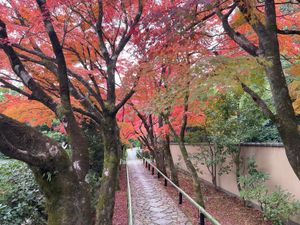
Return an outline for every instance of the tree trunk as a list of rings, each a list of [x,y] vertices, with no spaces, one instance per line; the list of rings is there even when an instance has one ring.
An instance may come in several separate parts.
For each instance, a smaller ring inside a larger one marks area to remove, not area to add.
[[[111,225],[114,210],[115,198],[115,193],[117,186],[117,182],[119,170],[119,165],[121,149],[121,145],[120,141],[119,130],[117,123],[116,118],[112,116],[105,116],[104,122],[102,131],[104,144],[104,164],[101,182],[100,192],[96,210],[97,211],[96,218],[96,225]]]
[[[212,182],[214,186],[215,189],[217,189],[217,167],[216,169],[217,166],[216,165],[212,165],[212,172],[213,170],[212,175]]]
[[[155,160],[157,168],[164,174],[166,175],[167,174],[166,171],[165,161],[164,150],[163,148],[158,148],[154,150]]]
[[[59,145],[57,142],[48,137],[44,136],[35,129],[18,122],[5,116],[0,113],[0,148],[1,152],[10,157],[27,163],[33,172],[40,189],[46,198],[46,209],[48,216],[48,225],[92,225],[92,212],[90,202],[90,195],[84,183],[81,183],[76,172],[73,167],[68,155]]]
[[[283,70],[280,58],[280,51],[277,33],[278,31],[276,17],[276,10],[274,0],[265,0],[265,8],[264,6],[265,20],[264,22],[253,13],[250,4],[244,4],[244,1],[234,1],[237,3],[240,10],[257,35],[259,40],[259,49],[243,35],[235,31],[230,26],[228,22],[229,15],[234,11],[235,6],[231,10],[229,14],[224,15],[220,15],[220,12],[217,12],[220,18],[222,19],[223,27],[229,36],[246,51],[253,56],[260,57],[265,61],[261,63],[264,65],[267,78],[270,85],[276,113],[276,115],[274,115],[262,99],[252,91],[248,91],[252,98],[265,114],[267,116],[274,121],[278,129],[280,135],[285,147],[288,159],[296,175],[300,180],[300,136],[297,129],[297,123],[296,118],[292,104]]]
[[[234,157],[234,161],[236,168],[236,173],[235,171],[237,185],[239,192],[242,190],[239,180],[241,175],[241,165],[240,150],[239,150],[237,154],[232,157]]]
[[[274,100],[274,104],[277,114],[277,127],[285,147],[287,156],[292,167],[299,179],[300,177],[300,137],[297,128],[297,124],[295,115],[290,96],[288,90],[283,72],[282,65],[281,65],[277,39],[273,38],[269,40],[264,40],[264,44],[266,49],[266,58],[272,63],[268,66],[266,66],[266,73],[271,87],[272,95]]]
[[[241,150],[239,145],[239,149],[238,152],[232,157],[234,157],[234,161],[236,168],[235,174],[236,178],[237,186],[239,193],[243,190],[242,189],[241,185],[239,181],[241,176],[241,159],[240,154]],[[243,203],[243,205],[246,207],[248,205],[248,201],[247,201],[243,198],[242,197]]]
[[[196,195],[196,202],[202,206],[203,207],[205,207],[201,187],[201,182],[196,170],[190,159],[188,158],[188,154],[185,146],[184,143],[180,142],[179,145],[184,161],[192,177],[193,181],[193,185],[194,191]]]
[[[273,0],[267,0],[265,11],[267,20],[266,27],[266,31],[267,35],[262,33],[258,33],[261,47],[264,50],[263,55],[267,61],[265,67],[266,74],[270,85],[276,111],[276,124],[282,140],[284,144],[289,161],[296,175],[300,178],[300,136],[297,129],[297,123],[296,118],[289,93],[280,58],[280,52],[277,34],[276,13],[275,8],[275,4]]]
[[[178,175],[176,167],[175,167],[173,159],[171,154],[170,147],[170,140],[169,135],[166,135],[166,139],[164,141],[165,159],[166,157],[167,164],[170,170],[171,176],[171,178],[172,182],[178,186],[179,186]]]
[[[93,224],[92,219],[93,219],[89,193],[87,189],[84,184],[80,184],[74,171],[70,171],[68,167],[63,171],[57,172],[55,171],[50,174],[50,171],[46,172],[38,168],[31,168],[39,185],[41,190],[44,194],[46,198],[46,209],[48,216],[48,225],[89,225]]]

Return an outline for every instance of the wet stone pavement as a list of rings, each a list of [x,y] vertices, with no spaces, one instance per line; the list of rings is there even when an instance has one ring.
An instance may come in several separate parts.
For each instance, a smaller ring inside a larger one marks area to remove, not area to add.
[[[164,188],[157,180],[157,175],[151,175],[151,172],[145,169],[141,161],[141,160],[130,159],[128,163],[129,174],[132,199],[133,217],[133,224],[136,225],[192,225],[184,213],[180,210],[175,201],[169,196]]]

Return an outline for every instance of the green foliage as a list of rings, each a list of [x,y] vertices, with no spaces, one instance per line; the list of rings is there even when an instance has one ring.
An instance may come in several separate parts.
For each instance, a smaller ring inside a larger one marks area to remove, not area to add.
[[[194,72],[203,76],[203,79],[200,79],[199,90],[202,96],[206,94],[206,95],[210,96],[216,93],[216,88],[206,88],[209,87],[215,87],[222,86],[223,90],[228,91],[232,91],[237,94],[241,94],[244,92],[241,87],[237,79],[237,78],[247,84],[254,85],[259,87],[263,87],[266,83],[264,76],[264,69],[263,67],[256,57],[246,56],[242,56],[233,58],[219,55],[219,56],[211,58],[199,64],[195,67]],[[202,84],[205,82],[205,85]]]
[[[240,184],[242,189],[240,192],[241,197],[246,200],[259,199],[263,196],[267,194],[268,191],[265,185],[265,181],[268,179],[268,175],[262,172],[257,170],[257,167],[255,159],[251,158],[250,160],[249,158],[247,164],[248,172],[245,176],[240,176],[239,181]]]
[[[47,214],[46,216],[44,205],[45,202],[43,196],[40,192],[38,186],[35,181],[33,175],[28,167],[23,163],[18,161],[12,160],[5,160],[1,161],[0,174],[0,225],[17,225],[21,224],[28,225],[41,225],[46,224]]]
[[[254,159],[250,159],[248,162],[248,173],[245,175],[240,177],[239,180],[242,189],[240,193],[241,197],[247,201],[254,200],[259,203],[265,219],[272,222],[272,224],[277,225],[282,225],[288,220],[289,216],[296,214],[300,209],[300,202],[295,200],[293,195],[279,187],[276,187],[274,191],[270,192],[267,188],[265,184],[266,180],[268,179],[268,175],[262,172],[257,170],[257,166]]]
[[[141,149],[137,149],[136,152],[137,153],[136,156],[138,159],[142,159],[143,155],[142,157],[143,150],[142,152]]]
[[[198,161],[201,164],[206,166],[212,177],[212,183],[217,186],[216,181],[216,177],[217,175],[221,176],[226,173],[229,173],[233,164],[226,162],[227,155],[228,155],[227,151],[228,150],[221,145],[214,144],[216,145],[212,145],[209,143],[208,145],[203,147],[200,151],[190,156]]]
[[[290,193],[284,190],[279,187],[277,187],[272,193],[265,196],[263,200],[264,208],[264,215],[267,220],[272,221],[274,225],[283,225],[285,221],[287,221],[290,215],[296,214],[297,210],[299,213],[300,207],[300,203],[299,201],[295,201],[294,196]]]
[[[91,190],[91,191],[93,198],[92,200],[95,205],[97,201],[97,190],[99,189],[100,185],[100,180],[103,168],[104,158],[104,148],[102,136],[99,129],[97,128],[95,124],[87,120],[84,120],[81,124],[83,133],[85,137],[87,140],[89,149],[90,165],[90,169],[86,177],[87,182],[90,184]]]
[[[187,130],[185,137],[185,142],[192,144],[197,144],[205,142],[208,142],[207,137],[207,136],[203,127],[197,126],[199,127],[187,127],[186,132]]]
[[[279,141],[279,134],[274,124],[267,118],[263,114],[257,107],[247,94],[238,95],[231,92],[220,95],[218,100],[212,108],[208,108],[205,112],[208,118],[208,132],[214,137],[211,139],[218,139],[218,142],[225,146],[230,146],[247,142],[258,142]]]
[[[49,137],[61,143],[66,142],[67,142],[67,139],[65,135],[57,131],[46,131],[48,132],[44,132],[42,133]]]
[[[9,158],[8,157],[1,153],[0,154],[0,160],[4,160]]]
[[[280,141],[277,129],[268,118],[266,118],[250,97],[242,89],[239,81],[241,81],[253,89],[266,103],[272,109],[273,102],[269,88],[268,83],[265,78],[263,67],[257,58],[244,56],[232,58],[223,56],[218,56],[207,60],[205,64],[200,64],[195,67],[195,72],[199,74],[199,83],[197,91],[193,93],[193,97],[204,103],[202,107],[207,118],[204,128],[207,134],[208,141],[213,143],[217,140],[217,144],[232,148],[235,145],[245,142],[259,142]],[[190,136],[188,140],[195,141]]]
[[[45,135],[49,137],[54,139],[55,140],[60,143],[65,143],[67,142],[67,138],[66,135],[61,133],[62,132],[56,131],[55,132],[54,127],[58,125],[59,125],[60,122],[58,120],[54,120],[52,123],[52,127],[50,128],[46,125],[40,125],[36,127],[39,131],[40,131]]]
[[[1,88],[0,89],[0,102],[4,100],[5,99],[4,95],[7,91],[7,89]]]
[[[243,142],[280,142],[281,140],[280,136],[276,127],[270,119],[265,117],[264,115],[257,107],[247,94],[243,94],[240,98],[236,97],[239,101],[238,114],[238,131],[239,139]],[[266,101],[270,101],[270,97],[265,97]]]
[[[208,146],[192,156],[198,160],[198,162],[206,166],[212,176],[213,183],[215,183],[216,177],[218,174],[220,176],[230,171],[233,163],[239,161],[240,144],[247,142],[270,141],[277,141],[279,136],[276,127],[267,119],[264,116],[254,104],[252,100],[245,94],[241,94],[232,92],[226,93],[216,93],[215,98],[210,101],[204,111],[206,118],[205,124],[201,127],[193,128],[188,129],[186,141],[194,143],[207,142]],[[227,160],[231,155],[234,161]]]
[[[130,139],[129,142],[132,148],[133,147],[141,147],[141,144],[138,140]],[[127,145],[126,147],[128,147]]]
[[[104,157],[104,147],[100,130],[98,129],[94,123],[84,120],[81,125],[83,133],[88,143],[90,158],[90,167],[91,173],[95,173],[100,179],[100,174],[102,174],[103,165]]]
[[[150,151],[142,151],[142,155],[141,153],[142,157],[149,159],[151,159],[151,156]]]

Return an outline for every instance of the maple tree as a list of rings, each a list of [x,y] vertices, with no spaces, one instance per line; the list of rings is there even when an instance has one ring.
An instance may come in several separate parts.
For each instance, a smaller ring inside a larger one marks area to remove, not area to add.
[[[265,101],[246,84],[241,79],[237,73],[236,77],[245,92],[249,94],[264,113],[268,117],[276,124],[285,147],[287,156],[292,167],[297,176],[300,176],[299,170],[300,166],[299,158],[300,150],[299,133],[297,129],[297,123],[295,114],[284,71],[281,60],[281,56],[286,60],[293,64],[298,64],[297,58],[298,52],[296,47],[299,40],[299,0],[283,1],[266,0],[262,2],[254,0],[235,0],[231,1],[202,1],[200,5],[196,2],[190,1],[190,8],[194,17],[190,18],[186,17],[190,21],[185,23],[182,29],[192,35],[200,33],[210,37],[212,41],[217,41],[216,45],[209,44],[211,52],[217,55],[223,54],[232,58],[233,61],[236,56],[248,54],[255,58],[264,69],[265,76],[270,86],[272,95],[275,112],[273,112]],[[203,32],[203,21],[204,17],[210,25],[216,29],[210,29],[206,26],[207,30]],[[293,97],[295,100],[295,91]],[[225,38],[223,34],[227,34]],[[297,66],[293,66],[296,70]],[[294,106],[297,106],[296,101]]]
[[[29,164],[34,172],[38,182],[48,201],[49,224],[111,224],[118,173],[118,166],[122,151],[121,143],[131,138],[138,138],[152,151],[160,170],[165,171],[165,158],[170,168],[174,168],[169,149],[170,134],[179,144],[185,161],[193,177],[198,202],[203,205],[199,179],[195,169],[188,157],[184,142],[187,126],[200,125],[205,118],[198,103],[191,95],[197,86],[205,85],[195,80],[217,68],[213,66],[199,68],[197,64],[206,64],[207,60],[213,58],[223,60],[219,55],[224,55],[233,60],[249,60],[248,70],[257,69],[250,58],[238,58],[248,52],[261,67],[269,82],[274,100],[275,114],[261,97],[251,89],[251,85],[245,81],[243,70],[233,67],[235,81],[251,96],[258,106],[277,126],[286,148],[288,158],[298,178],[300,173],[300,143],[296,119],[282,65],[280,54],[293,65],[289,73],[298,73],[298,53],[296,49],[299,31],[291,26],[299,26],[299,0],[292,0],[287,2],[270,0],[262,2],[252,0],[200,1],[193,0],[189,1],[174,0],[170,1],[114,0],[57,0],[7,0],[0,3],[0,47],[1,51],[0,74],[1,87],[14,91],[18,96],[5,95],[7,99],[1,103],[0,120],[1,131],[0,142],[1,151],[13,158],[19,159]],[[99,199],[94,210],[91,206],[90,196],[85,178],[88,172],[90,164],[87,141],[82,133],[78,118],[90,118],[101,132],[104,143],[104,162]],[[39,123],[48,123],[55,117],[60,120],[72,147],[72,158],[66,158],[66,153],[54,141],[44,137],[29,127],[26,127],[6,116],[35,125]],[[291,94],[294,100],[294,106],[297,111],[297,81],[290,85]],[[49,185],[42,176],[49,171],[54,179]],[[34,149],[29,145],[33,139],[38,139]],[[215,81],[210,73],[207,79],[211,79],[210,86]],[[224,69],[231,64],[224,59]],[[176,171],[172,170],[172,177],[176,180]],[[279,7],[288,6],[288,13]],[[51,193],[52,189],[59,193],[55,196]],[[73,211],[80,212],[74,217]],[[131,99],[130,105],[124,105]],[[292,29],[282,29],[286,26]]]
[[[91,118],[98,124],[103,136],[104,146],[104,166],[96,211],[95,224],[111,224],[114,204],[114,195],[117,183],[119,159],[122,151],[121,147],[119,130],[116,117],[117,113],[133,94],[138,78],[137,72],[130,71],[130,66],[121,54],[133,35],[137,35],[139,31],[139,24],[145,4],[140,1],[50,1],[38,0],[36,1],[7,1],[1,2],[1,10],[6,13],[1,15],[0,26],[1,50],[6,56],[1,64],[3,71],[0,81],[3,87],[8,88],[28,98],[32,101],[38,101],[50,110],[62,122],[72,148],[72,157],[70,161],[65,158],[63,150],[54,142],[42,137],[34,131],[5,116],[1,116],[1,147],[3,152],[11,157],[24,161],[29,164],[37,177],[38,182],[47,199],[48,219],[48,224],[92,224],[93,214],[87,185],[85,181],[85,177],[89,169],[89,159],[87,143],[81,132],[75,113]],[[32,139],[37,139],[40,144],[33,152],[31,146],[26,145],[26,141],[19,145],[14,139],[19,139],[21,134],[25,140],[29,133],[33,133]],[[120,88],[116,77],[120,76],[120,83],[126,74],[134,76],[131,86]],[[48,185],[43,176],[47,172],[52,173],[54,178]],[[12,131],[11,125],[20,131],[8,137],[2,130]],[[53,160],[58,162],[49,168],[47,164]],[[51,151],[43,156],[39,152]],[[18,152],[19,148],[24,149],[22,153]],[[131,50],[127,49],[127,58]],[[51,194],[51,189],[58,190]],[[77,194],[71,191],[77,189]],[[66,172],[67,167],[72,169]],[[47,148],[42,150],[42,145]],[[80,213],[74,215],[75,211]]]
[[[148,149],[155,160],[157,168],[165,174],[167,174],[166,172],[165,159],[170,166],[171,172],[172,173],[171,178],[174,182],[178,184],[177,173],[170,153],[167,135],[161,131],[162,124],[162,120],[161,116],[156,114],[152,105],[152,100],[148,100],[153,98],[155,93],[159,88],[155,83],[156,75],[155,71],[152,66],[150,62],[143,64],[141,74],[140,83],[137,87],[135,96],[131,99],[127,106],[125,110],[126,112],[124,119],[127,124],[131,124],[131,129],[128,130],[130,135],[131,130],[131,136],[137,139]]]
[[[243,88],[253,99],[261,110],[276,124],[285,147],[288,159],[297,176],[300,177],[300,138],[297,128],[297,122],[288,89],[281,61],[280,54],[281,54],[279,36],[282,35],[298,35],[300,32],[296,29],[284,29],[279,26],[277,17],[283,15],[289,17],[285,12],[280,10],[280,5],[283,1],[266,0],[263,4],[256,1],[233,1],[228,3],[230,8],[226,13],[222,13],[219,9],[220,5],[216,7],[216,13],[220,19],[224,30],[231,39],[246,52],[251,55],[262,59],[261,63],[264,67],[265,73],[271,88],[276,113],[273,113],[265,102],[248,86],[241,82]],[[254,40],[249,37],[230,24],[230,17],[236,9],[240,12],[243,18],[255,35]],[[296,3],[294,7],[295,12],[290,13],[290,18],[295,19],[293,25],[297,25],[298,7]],[[293,2],[289,2],[285,4],[293,4]]]
[[[142,122],[137,122],[137,126],[136,130],[140,130],[140,140],[153,152],[155,160],[159,149],[155,147],[157,136],[165,137],[165,142],[168,143],[170,135],[178,143],[185,163],[193,178],[193,185],[197,194],[197,202],[204,206],[203,196],[201,190],[200,181],[197,172],[188,155],[185,145],[185,136],[187,125],[202,124],[204,117],[199,108],[199,104],[195,101],[189,99],[191,90],[197,86],[197,82],[194,81],[198,75],[193,73],[193,64],[203,56],[208,52],[201,48],[195,48],[196,43],[191,40],[184,43],[168,42],[168,45],[164,45],[160,48],[161,43],[149,50],[148,64],[151,69],[151,73],[147,73],[147,78],[141,77],[141,80],[144,85],[141,91],[137,86],[137,92],[132,100],[136,105],[131,104],[134,110]],[[159,165],[161,158],[155,161]],[[172,168],[171,162],[169,162],[169,167]],[[167,152],[162,152],[168,155],[171,154]],[[147,92],[147,98],[144,97]],[[145,93],[145,88],[148,89]]]

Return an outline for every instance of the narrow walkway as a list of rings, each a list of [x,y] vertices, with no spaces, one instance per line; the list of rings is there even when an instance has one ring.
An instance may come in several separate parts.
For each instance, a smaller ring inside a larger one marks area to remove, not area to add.
[[[136,154],[134,152],[130,152],[129,155],[128,165],[132,197],[133,217],[133,224],[136,225],[191,225],[191,224],[183,212],[179,208],[174,200],[172,200],[163,187],[157,180],[157,176],[152,176],[151,173],[144,168],[142,163],[140,160],[136,160],[134,156],[132,156]]]

